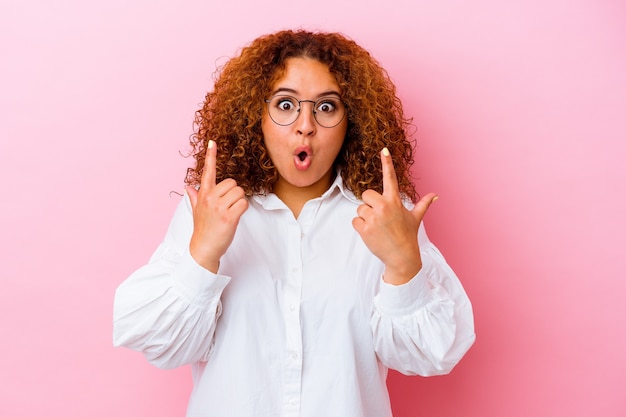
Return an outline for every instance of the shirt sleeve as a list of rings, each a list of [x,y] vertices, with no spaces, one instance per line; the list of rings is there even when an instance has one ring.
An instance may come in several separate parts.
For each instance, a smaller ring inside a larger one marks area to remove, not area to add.
[[[386,366],[407,375],[419,375],[426,376],[448,374],[460,360],[475,341],[473,314],[471,304],[460,282],[439,251],[429,240],[422,224],[418,234],[423,267],[414,278],[406,284],[395,286],[381,280],[378,294],[374,297],[374,309],[371,320],[375,351],[380,361]]]
[[[115,293],[113,327],[113,344],[142,352],[149,361],[160,368],[171,368],[208,359],[212,349],[214,332],[221,312],[220,296],[231,278],[214,274],[197,264],[190,254],[188,247],[193,227],[193,219],[189,199],[186,195],[177,208],[164,239],[152,256],[147,264],[137,270],[118,287]]]

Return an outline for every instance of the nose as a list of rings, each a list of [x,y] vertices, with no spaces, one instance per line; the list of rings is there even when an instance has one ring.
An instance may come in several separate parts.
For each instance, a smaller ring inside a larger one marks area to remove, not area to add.
[[[315,132],[317,128],[317,124],[315,120],[313,110],[314,102],[305,101],[303,100],[300,104],[300,109],[298,117],[296,121],[296,128],[298,133],[304,135],[311,135]]]

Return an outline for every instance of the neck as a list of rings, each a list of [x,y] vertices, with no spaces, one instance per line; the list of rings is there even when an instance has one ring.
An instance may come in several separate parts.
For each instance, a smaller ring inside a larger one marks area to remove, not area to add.
[[[280,198],[291,211],[296,219],[297,219],[304,205],[309,201],[322,195],[331,185],[335,175],[332,170],[329,174],[319,181],[309,186],[303,187],[298,187],[283,180],[282,178],[275,184],[273,192]]]

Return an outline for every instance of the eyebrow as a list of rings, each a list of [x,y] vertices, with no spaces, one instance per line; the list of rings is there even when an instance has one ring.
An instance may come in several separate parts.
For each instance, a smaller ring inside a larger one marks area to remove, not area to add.
[[[297,95],[297,91],[291,88],[285,87],[280,87],[272,92],[272,96],[276,95],[280,93],[288,93],[292,94]],[[339,92],[338,92],[334,90],[328,90],[317,95],[317,98],[332,95],[340,96]]]

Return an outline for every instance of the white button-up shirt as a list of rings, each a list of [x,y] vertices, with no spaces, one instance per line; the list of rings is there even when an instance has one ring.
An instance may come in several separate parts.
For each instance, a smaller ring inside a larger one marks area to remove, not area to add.
[[[391,417],[391,409],[386,384],[387,367],[407,374],[431,375],[448,373],[468,350],[475,338],[471,305],[458,279],[421,228],[418,236],[424,267],[411,281],[401,286],[389,285],[382,280],[384,265],[367,248],[351,225],[359,202],[342,184],[338,177],[325,194],[306,203],[297,219],[275,194],[251,197],[249,207],[241,218],[233,242],[221,260],[219,274],[213,274],[197,264],[189,254],[188,245],[194,227],[189,197],[183,199],[176,210],[165,238],[148,263],[130,276],[116,291],[114,314],[114,344],[141,351],[156,366],[168,368],[191,364],[194,384],[187,412],[187,417]]]

